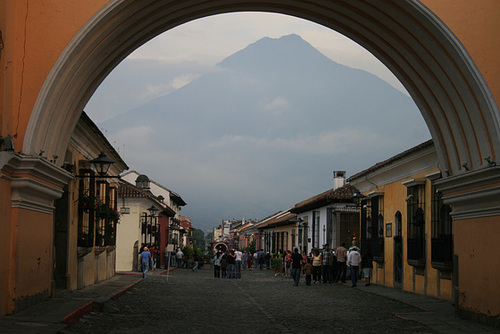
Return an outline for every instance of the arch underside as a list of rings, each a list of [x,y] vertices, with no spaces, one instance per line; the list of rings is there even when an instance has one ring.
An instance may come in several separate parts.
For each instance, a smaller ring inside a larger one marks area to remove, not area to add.
[[[421,112],[433,138],[437,151],[441,170],[446,172],[444,176],[457,175],[469,170],[476,170],[487,167],[486,157],[495,162],[500,152],[500,126],[498,109],[484,80],[466,52],[456,39],[438,19],[416,0],[390,0],[373,2],[364,0],[306,1],[293,0],[255,1],[192,0],[188,1],[148,0],[137,1],[123,0],[110,2],[91,19],[67,47],[52,70],[43,87],[33,110],[24,141],[23,152],[27,154],[36,154],[43,150],[50,156],[54,155],[63,156],[74,128],[83,108],[102,81],[123,59],[140,46],[156,36],[172,28],[195,19],[217,14],[246,11],[274,12],[306,19],[331,28],[345,35],[363,46],[388,67],[399,79],[411,95]]]

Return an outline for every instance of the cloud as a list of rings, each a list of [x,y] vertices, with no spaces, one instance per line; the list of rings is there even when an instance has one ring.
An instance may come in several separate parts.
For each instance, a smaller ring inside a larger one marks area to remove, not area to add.
[[[264,105],[264,110],[272,111],[279,110],[286,108],[289,106],[289,103],[285,98],[281,97],[276,97],[270,102]]]
[[[211,143],[207,144],[207,149],[216,150],[220,150],[224,149],[228,150],[237,148],[244,149],[255,148],[266,151],[283,152],[287,152],[291,154],[326,155],[327,156],[343,154],[353,151],[368,151],[382,146],[387,147],[395,147],[397,142],[379,133],[373,132],[367,129],[353,128],[344,128],[337,131],[324,132],[312,135],[308,134],[300,134],[291,138],[276,137],[278,138],[266,138],[250,136],[236,135],[226,135]]]

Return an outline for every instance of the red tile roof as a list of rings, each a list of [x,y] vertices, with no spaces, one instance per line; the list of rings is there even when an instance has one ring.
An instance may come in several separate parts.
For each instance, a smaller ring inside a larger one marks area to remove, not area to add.
[[[141,190],[135,186],[124,180],[120,180],[118,190],[118,197],[127,198],[148,198],[155,202],[159,205],[163,207],[162,210],[168,217],[175,217],[175,211],[168,206],[161,202],[151,194],[148,193]]]
[[[329,204],[343,202],[352,202],[352,195],[358,190],[349,184],[347,184],[342,187],[335,189],[336,190],[331,189],[301,202],[297,203],[290,211],[293,213],[299,213],[312,210],[318,208],[325,206]]]
[[[392,157],[386,160],[379,162],[372,166],[350,177],[347,181],[350,181],[365,175],[378,169],[388,165],[393,162],[403,158],[413,153],[428,147],[430,146],[434,146],[432,138],[429,140],[411,148]]]
[[[129,183],[125,181],[121,180],[119,184],[118,192],[118,196],[121,197],[149,198],[152,196]]]
[[[297,215],[295,213],[287,212],[283,215],[281,215],[277,217],[273,218],[258,226],[259,230],[261,228],[273,227],[278,226],[285,225],[296,222]]]

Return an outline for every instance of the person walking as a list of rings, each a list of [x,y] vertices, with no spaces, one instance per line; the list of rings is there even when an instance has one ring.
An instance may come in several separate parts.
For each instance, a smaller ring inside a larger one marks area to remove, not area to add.
[[[141,266],[143,274],[143,278],[146,278],[146,275],[149,269],[149,265],[151,258],[151,254],[148,249],[147,247],[144,247],[142,253],[141,251],[140,258]]]
[[[287,249],[284,259],[285,277],[289,277],[291,273],[292,255],[291,251]],[[293,273],[291,277],[293,278]]]
[[[323,253],[322,258],[322,269],[323,283],[332,283],[333,281],[332,273],[334,256],[333,253],[328,244],[325,244]]]
[[[237,249],[236,248],[235,255],[235,273],[234,278],[236,278],[241,279],[242,263],[242,259],[243,255],[242,252]]]
[[[227,278],[227,271],[228,263],[227,259],[228,257],[227,252],[223,252],[221,256],[221,277],[223,278]]]
[[[302,266],[302,257],[300,253],[299,252],[298,248],[295,248],[293,254],[291,254],[291,274],[294,281],[294,286],[298,286],[300,279],[301,270]]]
[[[243,271],[247,270],[246,269],[248,258],[248,253],[249,252],[245,251],[243,253],[241,266]]]
[[[231,250],[227,256],[227,261],[228,267],[227,274],[227,278],[231,278],[229,279],[235,278],[235,260],[236,258],[234,250]]]
[[[215,255],[213,259],[214,271],[214,278],[220,278],[221,272],[221,264],[222,254],[219,250]]]
[[[181,250],[179,246],[177,249],[176,255],[177,265],[178,268],[182,268],[183,260],[184,253]]]
[[[337,273],[335,281],[336,281],[337,283],[340,278],[342,283],[345,283],[346,275],[346,268],[347,254],[347,250],[345,247],[345,243],[343,243],[336,249],[337,263]]]
[[[253,264],[253,260],[254,258],[251,252],[249,251],[247,256],[248,268],[250,271],[252,268]]]
[[[347,264],[350,268],[350,274],[352,283],[352,287],[356,287],[357,285],[358,276],[359,272],[359,267],[362,261],[361,256],[357,247],[354,247],[348,255]]]
[[[270,270],[271,266],[271,255],[268,251],[265,255],[265,258],[266,270]]]
[[[314,283],[320,282],[322,280],[321,279],[322,257],[318,249],[314,249],[313,252],[312,260],[313,272],[313,277]]]
[[[311,259],[307,258],[306,260],[306,264],[304,266],[304,272],[306,280],[306,284],[307,286],[311,286],[311,278],[313,270],[313,267],[311,263]]]
[[[363,272],[363,275],[365,279],[365,286],[370,286],[371,282],[372,273],[373,265],[373,258],[372,253],[370,248],[368,248],[368,249],[364,255],[362,256],[362,260],[361,264]]]
[[[198,270],[199,266],[200,256],[199,256],[197,251],[195,249],[193,260],[194,265],[193,266],[192,271],[195,272]]]
[[[265,257],[264,253],[262,249],[260,249],[258,253],[258,259],[259,269],[262,270],[263,270],[264,263],[265,261]]]

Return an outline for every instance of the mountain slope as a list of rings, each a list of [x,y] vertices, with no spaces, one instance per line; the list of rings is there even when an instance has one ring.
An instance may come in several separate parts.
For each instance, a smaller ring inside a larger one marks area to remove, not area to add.
[[[289,35],[278,39],[264,38],[221,61],[215,70],[198,78],[173,92],[100,124],[105,129],[110,140],[126,147],[124,157],[128,164],[180,193],[188,203],[186,214],[198,223],[213,227],[221,218],[220,202],[229,215],[250,218],[263,217],[272,212],[285,208],[276,203],[291,205],[328,188],[332,170],[346,170],[349,175],[430,138],[420,113],[410,98],[370,73],[341,65],[327,58],[297,35]],[[219,217],[215,216],[215,207],[219,207]]]

